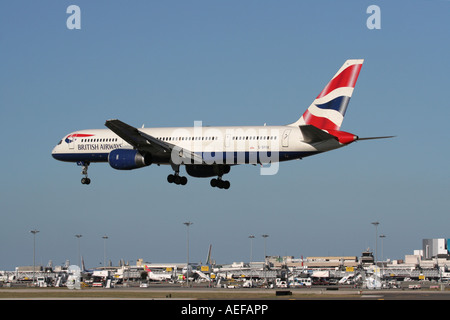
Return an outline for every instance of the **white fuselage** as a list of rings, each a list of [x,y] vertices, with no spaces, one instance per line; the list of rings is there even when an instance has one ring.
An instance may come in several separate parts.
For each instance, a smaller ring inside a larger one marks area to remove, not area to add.
[[[209,160],[213,163],[239,164],[250,163],[263,163],[284,161],[297,159],[338,148],[344,146],[337,141],[329,141],[317,144],[305,143],[302,133],[298,126],[244,126],[242,127],[179,127],[157,128],[140,128],[139,130],[160,140],[202,156],[205,161]],[[130,149],[134,148],[109,129],[93,129],[74,132],[65,136],[53,150],[51,155],[58,160],[72,162],[107,162],[109,153],[116,149]],[[170,156],[168,153],[167,157],[158,158],[154,163],[161,164],[169,164]]]

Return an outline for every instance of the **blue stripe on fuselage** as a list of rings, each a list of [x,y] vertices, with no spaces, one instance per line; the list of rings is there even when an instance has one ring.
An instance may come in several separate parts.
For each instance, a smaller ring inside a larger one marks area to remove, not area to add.
[[[107,162],[109,153],[90,153],[86,154],[78,153],[53,153],[52,155],[54,159],[61,161],[70,162]]]
[[[297,152],[293,151],[285,152],[287,151],[275,152],[266,151],[260,152],[252,151],[250,152],[246,151],[244,152],[204,152],[200,154],[206,163],[211,164],[215,162],[216,163],[237,164],[242,163],[252,163],[250,164],[258,163],[279,162],[303,158],[317,153],[319,152]]]
[[[277,162],[292,160],[314,155],[321,152],[310,152],[290,151],[288,152],[284,151],[278,152],[278,160],[276,152],[247,152],[205,152],[201,154],[206,163],[223,163],[229,164],[246,163]],[[61,161],[70,162],[108,162],[108,157],[109,153],[53,153],[52,155],[54,159]]]

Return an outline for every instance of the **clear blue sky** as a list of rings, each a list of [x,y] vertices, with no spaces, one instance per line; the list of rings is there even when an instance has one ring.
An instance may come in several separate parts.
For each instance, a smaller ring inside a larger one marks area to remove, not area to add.
[[[263,260],[263,234],[267,233],[267,254],[302,256],[341,255],[360,256],[363,250],[375,247],[375,229],[371,222],[379,220],[378,234],[385,234],[384,257],[399,259],[421,247],[423,238],[449,238],[449,146],[448,121],[450,117],[448,93],[450,64],[450,1],[439,0],[389,1],[91,1],[8,1],[0,2],[0,96],[2,144],[0,198],[0,270],[12,270],[15,266],[32,264],[33,240],[30,229],[38,228],[36,261],[45,265],[51,259],[56,266],[68,260],[77,264],[77,234],[81,234],[80,247],[88,267],[97,267],[103,260],[104,243],[101,237],[108,234],[106,256],[116,264],[121,259],[133,262],[139,258],[152,262],[182,262],[186,260],[186,220],[194,222],[190,229],[190,262],[204,262],[209,244],[213,245],[213,258],[219,263],[250,260],[250,234],[254,234],[253,260]],[[277,176],[260,176],[258,166],[234,167],[228,177],[232,186],[228,191],[210,188],[208,179],[190,179],[186,187],[166,183],[170,168],[153,166],[130,172],[115,171],[107,164],[93,164],[90,168],[91,186],[80,185],[81,167],[51,158],[51,149],[65,134],[80,129],[103,128],[105,119],[116,118],[137,126],[190,126],[198,119],[205,125],[282,125],[296,121],[345,60],[351,58],[366,59],[341,129],[363,136],[396,135],[396,139],[359,142],[342,149],[282,165]],[[81,7],[81,31],[66,28],[67,8],[71,3]],[[366,25],[368,5],[377,4],[381,10],[381,30],[369,30]]]

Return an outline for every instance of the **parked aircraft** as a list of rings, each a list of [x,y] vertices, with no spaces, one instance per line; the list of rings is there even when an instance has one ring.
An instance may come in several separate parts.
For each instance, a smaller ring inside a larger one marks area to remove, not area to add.
[[[155,281],[168,281],[173,279],[174,277],[172,273],[154,273],[146,264],[145,266],[145,271],[146,271],[148,275],[148,279]]]

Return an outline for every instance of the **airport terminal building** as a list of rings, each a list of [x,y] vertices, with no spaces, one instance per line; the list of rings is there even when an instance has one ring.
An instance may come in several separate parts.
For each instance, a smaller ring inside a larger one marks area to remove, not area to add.
[[[247,263],[243,262],[236,262],[229,264],[217,265],[213,263],[208,265],[190,264],[186,269],[186,263],[155,263],[145,262],[141,258],[133,265],[125,264],[122,260],[117,267],[111,266],[89,270],[81,270],[84,284],[88,286],[133,285],[144,282],[163,281],[182,284],[190,279],[194,282],[206,282],[210,285],[221,285],[226,282],[241,283],[245,281],[250,281],[259,285],[282,282],[293,285],[303,285],[308,278],[310,283],[340,283],[345,284],[360,285],[370,279],[374,279],[371,283],[375,281],[389,283],[393,281],[416,280],[439,281],[445,283],[450,282],[450,256],[448,248],[449,240],[444,238],[437,239],[423,239],[423,250],[415,250],[413,255],[406,255],[404,260],[396,260],[376,261],[372,252],[368,249],[359,256],[316,256],[296,258],[292,256],[266,256],[264,261]],[[71,271],[79,267],[66,262],[65,266],[53,266],[49,263],[48,267],[36,266],[16,267],[16,271],[0,271],[0,283],[11,285],[21,284],[28,285],[37,280],[47,286],[63,286],[70,277]]]
[[[439,238],[437,239],[423,239],[423,250],[422,255],[424,260],[427,260],[432,259],[438,257],[444,257],[449,254],[449,249],[448,244],[450,243],[450,239]]]

